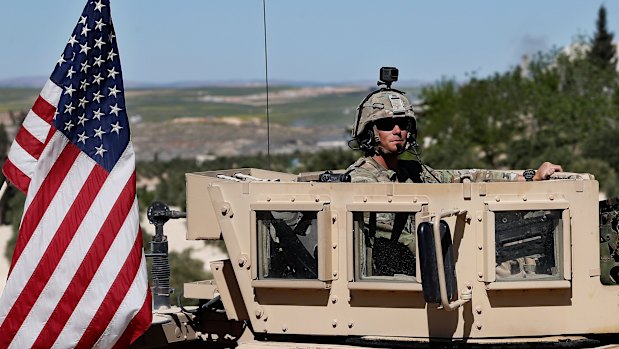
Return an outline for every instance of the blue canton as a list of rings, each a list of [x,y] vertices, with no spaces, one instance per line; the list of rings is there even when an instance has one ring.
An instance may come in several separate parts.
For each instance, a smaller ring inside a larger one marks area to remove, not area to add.
[[[109,0],[90,1],[81,16],[63,53],[58,61],[50,79],[63,90],[53,123],[56,128],[65,134],[69,140],[109,172],[113,169],[128,144],[130,137],[128,121],[125,106],[124,90],[119,56],[109,9]]]

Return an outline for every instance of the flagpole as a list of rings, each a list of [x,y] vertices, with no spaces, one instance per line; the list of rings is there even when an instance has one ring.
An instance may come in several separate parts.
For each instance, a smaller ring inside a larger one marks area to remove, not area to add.
[[[7,181],[4,181],[0,189],[0,200],[1,200],[6,190],[8,185],[7,186]]]

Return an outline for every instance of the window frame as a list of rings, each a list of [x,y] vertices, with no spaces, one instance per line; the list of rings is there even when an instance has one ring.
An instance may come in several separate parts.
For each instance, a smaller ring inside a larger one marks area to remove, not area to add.
[[[483,247],[478,250],[478,264],[482,270],[478,276],[478,280],[486,283],[486,289],[491,290],[543,289],[571,288],[571,215],[568,201],[563,199],[557,199],[545,201],[537,200],[504,201],[500,200],[486,201],[483,216],[483,225],[481,238],[478,234],[478,244]],[[561,246],[562,252],[561,271],[562,279],[538,279],[511,281],[500,281],[496,279],[496,251],[495,212],[516,211],[536,211],[539,210],[561,210],[562,229]]]
[[[324,202],[302,203],[304,202],[296,203],[291,202],[285,203],[254,203],[250,204],[250,235],[251,261],[251,268],[252,287],[261,288],[283,288],[306,289],[330,289],[330,281],[337,279],[337,273],[334,273],[334,265],[337,261],[337,250],[329,247],[331,247],[334,236],[334,218],[335,214],[330,208],[330,204]],[[316,212],[317,228],[318,268],[318,275],[317,279],[261,279],[258,274],[261,253],[258,250],[257,211],[296,212]]]
[[[346,232],[348,264],[347,262],[348,287],[350,290],[383,291],[404,291],[423,292],[422,288],[419,263],[416,263],[416,273],[414,281],[393,279],[393,280],[384,279],[378,280],[356,280],[356,276],[359,271],[359,264],[355,250],[354,221],[353,217],[355,212],[374,212],[378,213],[393,212],[407,212],[415,215],[415,235],[419,222],[421,222],[427,210],[428,200],[415,200],[415,202],[361,203],[354,203],[346,205]],[[415,253],[416,260],[419,259],[418,239],[415,239],[416,248]]]

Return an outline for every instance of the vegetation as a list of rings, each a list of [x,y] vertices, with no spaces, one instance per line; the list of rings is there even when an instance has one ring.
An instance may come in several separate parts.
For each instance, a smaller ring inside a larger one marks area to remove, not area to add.
[[[557,51],[537,55],[528,66],[514,68],[504,73],[499,73],[484,79],[474,78],[461,85],[452,80],[443,81],[422,91],[422,98],[426,104],[426,109],[420,120],[421,135],[429,140],[430,144],[425,150],[425,160],[435,168],[459,168],[468,167],[491,168],[535,168],[545,160],[561,164],[566,171],[594,173],[601,184],[602,189],[610,196],[618,195],[619,151],[613,139],[617,133],[619,125],[619,80],[616,70],[599,67],[595,62],[590,60],[585,49],[569,54]]]
[[[596,32],[591,41],[591,49],[588,54],[588,58],[593,64],[602,69],[616,70],[617,59],[616,54],[616,48],[613,42],[613,33],[607,30],[606,17],[606,8],[602,5],[599,10],[596,25]]]

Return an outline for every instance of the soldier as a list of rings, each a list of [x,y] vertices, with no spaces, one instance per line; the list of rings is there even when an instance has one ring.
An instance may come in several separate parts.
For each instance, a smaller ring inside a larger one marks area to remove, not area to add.
[[[553,173],[562,171],[562,167],[545,161],[537,170],[526,170],[522,174],[512,171],[482,170],[478,169],[462,170],[434,170],[422,163],[417,155],[418,161],[400,159],[401,155],[409,149],[415,153],[417,131],[415,115],[409,100],[404,96],[404,92],[394,89],[387,82],[387,87],[370,93],[361,103],[357,109],[357,115],[352,131],[353,140],[349,144],[351,148],[363,151],[364,155],[347,169],[352,182],[362,183],[385,182],[448,183],[461,182],[465,177],[474,182],[487,181],[526,181],[548,179]],[[376,213],[373,221],[366,212],[364,219],[365,234],[374,250],[374,275],[393,275],[401,269],[400,262],[408,259],[414,262],[415,246],[415,237],[413,215],[408,216],[402,230],[394,233],[398,238],[397,243],[391,239],[393,227],[403,225],[395,223],[399,214],[389,213]],[[517,260],[504,262],[497,266],[497,276],[504,277],[513,274],[522,274],[527,269],[535,268],[535,258],[521,258]],[[409,268],[399,272],[408,275],[413,275],[413,271]],[[404,245],[407,251],[401,251]],[[370,222],[375,221],[374,227]]]
[[[434,170],[418,161],[404,160],[399,160],[400,155],[416,146],[416,120],[410,101],[404,96],[404,92],[389,88],[383,88],[368,95],[357,108],[357,117],[353,126],[351,148],[363,151],[364,155],[349,167],[347,172],[351,175],[352,182],[400,182],[447,183],[460,182],[465,176],[474,181],[509,181],[542,180],[548,179],[553,173],[562,171],[562,167],[548,162],[541,164],[537,171],[528,170],[521,174],[511,171],[482,170],[478,169],[462,170]]]

